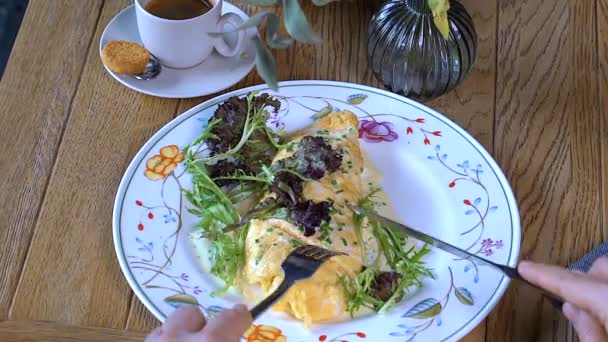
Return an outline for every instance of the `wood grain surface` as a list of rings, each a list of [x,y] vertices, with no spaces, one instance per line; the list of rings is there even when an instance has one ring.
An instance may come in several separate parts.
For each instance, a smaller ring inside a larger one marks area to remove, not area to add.
[[[0,336],[3,341],[20,342],[36,342],[40,341],[53,342],[79,342],[83,341],[94,342],[106,342],[110,341],[123,342],[130,342],[141,341],[145,338],[146,334],[141,332],[113,329],[84,326],[72,326],[54,322],[42,321],[5,321],[0,323]]]
[[[601,156],[600,160],[603,162],[602,169],[602,188],[603,186],[602,194],[603,210],[602,239],[608,240],[608,100],[604,95],[608,93],[608,0],[598,0],[597,7],[598,41],[598,91],[600,103],[599,111],[600,119],[600,129],[601,133],[600,140]]]
[[[40,213],[22,276],[14,297],[11,318],[18,320],[57,320],[72,324],[124,328],[132,294],[120,271],[113,246],[111,221],[113,201],[120,179],[131,158],[147,138],[174,116],[178,101],[141,95],[126,88],[109,76],[102,67],[97,46],[102,31],[109,20],[120,10],[132,2],[128,0],[105,2],[78,89],[73,100],[72,109],[58,154],[56,163]]]
[[[511,183],[519,204],[523,234],[521,258],[565,265],[582,255],[606,236],[602,234],[600,139],[597,76],[597,31],[594,1],[569,1],[513,0],[499,2],[497,66],[496,123],[494,156],[505,171]],[[489,318],[488,331],[492,331],[492,341],[563,341],[568,331],[566,322],[537,291],[525,285],[514,283]]]
[[[47,332],[51,341],[57,332],[80,334],[90,340],[129,338],[119,330],[86,328],[92,326],[145,332],[160,324],[131,292],[116,262],[111,233],[112,206],[117,186],[130,160],[149,137],[173,117],[211,97],[177,100],[155,98],[131,91],[112,79],[103,69],[96,48],[107,22],[132,0],[64,1],[31,0],[19,37],[0,86],[0,120],[0,141],[6,149],[0,167],[7,181],[0,184],[0,244],[0,271],[8,276],[0,277],[0,318],[21,321],[0,323],[0,336],[9,331],[27,342],[29,328]],[[608,0],[500,0],[462,0],[473,16],[479,37],[478,54],[474,69],[466,81],[452,92],[428,104],[467,129],[494,155],[511,182],[520,207],[523,230],[522,257],[565,265],[608,237],[608,103],[602,96],[608,89]],[[304,0],[304,8],[324,43],[314,46],[298,45],[276,52],[280,80],[319,79],[346,81],[381,87],[366,64],[366,25],[381,0],[337,2],[319,10]],[[571,341],[573,333],[565,321],[532,289],[514,283],[492,314],[463,340],[468,342],[491,341]],[[254,71],[228,91],[263,82]],[[34,322],[49,320],[63,322],[68,325]]]
[[[3,148],[0,170],[3,180],[0,185],[0,275],[0,319],[6,319],[28,249],[38,214],[55,161],[55,157],[85,63],[85,57],[96,27],[102,1],[88,1],[82,4],[67,0],[62,0],[33,3],[28,9],[0,85],[0,137]]]

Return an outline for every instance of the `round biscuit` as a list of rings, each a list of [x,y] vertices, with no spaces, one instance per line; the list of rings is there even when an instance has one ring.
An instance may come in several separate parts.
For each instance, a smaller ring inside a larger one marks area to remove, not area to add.
[[[103,47],[101,55],[102,62],[112,71],[119,74],[131,74],[131,75],[143,73],[147,64],[150,59],[150,52],[142,46],[133,42],[123,41],[111,41]]]

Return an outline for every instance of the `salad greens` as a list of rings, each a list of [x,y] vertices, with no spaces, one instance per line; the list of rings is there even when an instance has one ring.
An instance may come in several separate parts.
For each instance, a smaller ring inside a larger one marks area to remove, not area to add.
[[[242,128],[242,134],[235,146],[228,145],[218,148],[219,144],[212,144],[208,142],[222,141],[216,133],[222,134],[222,130],[227,128],[226,122],[234,120],[237,116],[212,117],[207,128],[203,132],[194,142],[185,148],[186,155],[185,162],[186,168],[193,178],[193,186],[191,191],[186,190],[185,195],[192,205],[189,211],[200,219],[197,225],[203,235],[213,236],[211,258],[212,264],[211,273],[218,277],[226,283],[225,288],[214,295],[222,295],[234,282],[244,258],[245,239],[247,234],[247,224],[236,232],[224,232],[224,227],[241,222],[241,217],[235,205],[241,198],[236,198],[225,192],[210,176],[210,169],[220,161],[237,157],[237,153],[248,143],[248,139],[255,133],[265,129],[266,117],[262,108],[253,108],[254,93],[247,97],[247,110],[244,116]],[[212,149],[212,155],[201,157],[204,152],[199,145],[203,143],[207,143],[208,149]],[[244,178],[250,177],[241,171],[240,175]]]
[[[210,130],[221,121],[216,121],[210,125],[194,143],[185,149],[186,153],[185,163],[187,171],[193,176],[193,185],[192,190],[185,190],[185,195],[193,207],[189,208],[189,212],[197,216],[200,220],[197,225],[204,233],[213,233],[216,238],[212,241],[213,247],[211,273],[217,276],[225,282],[226,287],[216,294],[222,295],[234,282],[243,257],[244,245],[245,229],[240,232],[241,236],[235,237],[230,234],[223,233],[222,229],[228,225],[238,222],[240,217],[236,208],[231,200],[209,176],[207,168],[203,162],[196,158],[196,153],[192,151],[191,147],[212,136]]]
[[[305,137],[298,145],[297,156],[271,165],[272,159],[279,149],[287,147],[282,136],[270,130],[266,124],[269,114],[266,108],[271,107],[278,111],[280,103],[265,94],[250,93],[246,98],[233,97],[218,106],[207,127],[197,139],[185,148],[185,163],[187,171],[192,175],[193,190],[186,190],[185,195],[192,205],[189,211],[200,219],[197,225],[202,235],[211,241],[211,273],[225,282],[226,287],[214,295],[220,295],[233,285],[244,259],[244,252],[249,220],[273,217],[285,219],[303,227],[307,236],[312,235],[324,221],[328,221],[332,203],[305,201],[302,197],[303,182],[311,179],[306,176],[310,167],[303,168],[304,176],[296,166],[301,165],[314,165],[315,176],[321,178],[327,170],[338,168],[341,161],[341,154],[333,149],[321,138]],[[276,194],[249,209],[242,217],[237,209],[237,204],[252,199],[257,202],[268,192]],[[339,158],[337,167],[335,158]]]
[[[432,272],[426,268],[422,259],[430,252],[430,248],[426,245],[421,248],[414,246],[407,247],[407,236],[401,232],[393,229],[369,217],[353,213],[354,217],[355,231],[357,235],[367,267],[351,280],[343,278],[348,304],[348,309],[352,316],[363,306],[384,314],[400,301],[410,287],[421,285],[421,279],[425,277],[433,277]],[[365,219],[377,241],[378,252],[376,258],[372,264],[368,264],[367,258],[368,254],[362,236],[362,225]],[[381,189],[375,188],[358,203],[358,207],[374,210],[375,204],[374,197]],[[392,271],[384,271],[382,265],[382,256]]]

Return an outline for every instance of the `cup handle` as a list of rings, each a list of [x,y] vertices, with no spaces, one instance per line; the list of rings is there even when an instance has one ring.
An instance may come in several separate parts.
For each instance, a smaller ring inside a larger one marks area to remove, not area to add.
[[[246,34],[245,30],[240,30],[236,32],[237,36],[237,41],[234,47],[230,47],[226,42],[223,37],[219,37],[216,41],[215,48],[222,56],[227,57],[232,57],[238,54],[242,50],[244,43]],[[218,22],[217,27],[218,31],[224,31],[223,27],[227,23],[232,24],[235,28],[242,24],[244,21],[240,16],[234,13],[227,13],[222,16]]]

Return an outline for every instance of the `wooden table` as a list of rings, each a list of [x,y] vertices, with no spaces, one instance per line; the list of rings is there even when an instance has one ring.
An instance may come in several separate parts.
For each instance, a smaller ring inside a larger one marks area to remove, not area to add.
[[[103,69],[98,53],[99,38],[108,21],[132,0],[31,0],[8,66],[0,84],[0,144],[3,150],[0,164],[0,320],[15,320],[0,323],[0,339],[19,340],[52,339],[98,340],[141,339],[143,334],[159,324],[132,293],[120,270],[113,247],[111,222],[113,201],[121,176],[137,150],[153,133],[177,115],[206,99],[178,100],[162,99],[139,94],[120,85]],[[608,237],[608,101],[605,96],[608,83],[608,0],[463,0],[473,17],[479,34],[478,57],[472,74],[458,89],[428,104],[447,115],[474,135],[498,161],[511,183],[520,206],[523,231],[522,258],[566,264]],[[277,53],[281,79],[329,79],[381,86],[374,78],[366,62],[366,28],[377,1],[362,0],[332,5],[315,11],[306,0],[306,10],[325,42],[317,46],[299,45]],[[494,311],[464,341],[565,341],[572,333],[565,322],[535,290],[514,283]],[[233,88],[262,83],[254,72]],[[61,324],[29,321],[55,321]]]

